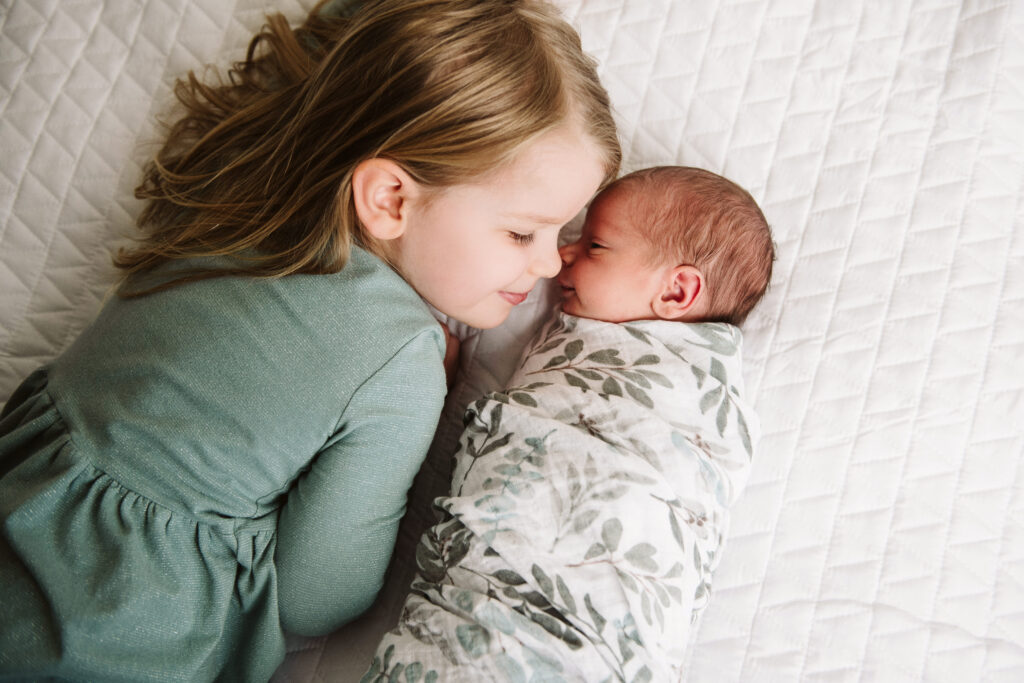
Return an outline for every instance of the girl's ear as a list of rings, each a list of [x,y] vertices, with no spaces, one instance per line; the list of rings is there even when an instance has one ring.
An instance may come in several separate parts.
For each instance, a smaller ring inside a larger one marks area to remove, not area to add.
[[[669,320],[694,321],[700,320],[706,314],[708,297],[703,273],[693,265],[680,265],[667,270],[662,289],[656,294],[652,303],[652,310],[660,319]]]
[[[375,239],[385,241],[396,239],[404,233],[407,226],[409,202],[418,194],[418,185],[396,162],[381,158],[372,158],[359,163],[353,171],[352,188],[355,210],[366,232]]]

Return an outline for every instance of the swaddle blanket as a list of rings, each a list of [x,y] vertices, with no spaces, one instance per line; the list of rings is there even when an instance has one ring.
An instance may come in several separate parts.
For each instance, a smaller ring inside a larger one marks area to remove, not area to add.
[[[708,600],[712,570],[717,563],[729,509],[746,478],[756,436],[756,420],[741,398],[740,331],[731,325],[647,321],[613,324],[558,314],[530,344],[507,392],[490,394],[468,407],[449,496],[435,501],[445,519],[425,533],[416,552],[419,571],[397,628],[384,637],[365,680],[454,681],[508,680],[661,681],[678,680],[692,621]]]

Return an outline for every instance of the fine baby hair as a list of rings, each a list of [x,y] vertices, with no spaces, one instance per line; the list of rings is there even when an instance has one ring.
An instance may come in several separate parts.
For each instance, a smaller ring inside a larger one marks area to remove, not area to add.
[[[168,129],[167,140],[147,169],[135,195],[147,202],[137,222],[145,235],[138,246],[121,252],[114,261],[127,275],[148,271],[168,261],[204,256],[237,256],[233,267],[192,272],[168,284],[232,273],[274,277],[297,273],[332,273],[345,266],[353,242],[386,259],[380,245],[362,229],[353,202],[352,175],[359,162],[376,156],[394,161],[426,189],[470,182],[510,161],[525,144],[562,125],[573,125],[596,145],[610,181],[617,173],[620,151],[606,93],[599,83],[594,62],[582,52],[578,35],[547,2],[536,0],[371,0],[333,12],[321,2],[302,27],[292,30],[282,15],[272,16],[225,79],[205,84],[192,73],[175,88],[183,113]]]
[[[632,212],[642,229],[638,232],[647,238],[651,263],[675,262],[694,265],[703,273],[709,299],[705,321],[741,324],[764,294],[770,281],[775,252],[769,225],[753,197],[737,184],[719,175],[699,168],[678,166],[659,166],[640,170],[624,176],[603,190],[601,194],[624,190],[631,203]]]

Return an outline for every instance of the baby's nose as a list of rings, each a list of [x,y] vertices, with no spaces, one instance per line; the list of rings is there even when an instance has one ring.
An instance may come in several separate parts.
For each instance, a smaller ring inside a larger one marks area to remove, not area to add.
[[[571,264],[574,260],[576,255],[576,249],[579,241],[575,241],[560,247],[558,251],[563,264],[567,266]]]

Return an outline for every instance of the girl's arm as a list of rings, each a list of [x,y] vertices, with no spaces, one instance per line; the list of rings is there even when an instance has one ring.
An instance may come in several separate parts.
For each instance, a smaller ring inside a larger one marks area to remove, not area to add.
[[[281,622],[286,631],[304,635],[324,634],[355,618],[369,607],[379,592],[395,543],[399,522],[405,510],[407,494],[431,442],[445,395],[442,334],[433,332],[417,335],[359,389],[345,411],[336,434],[289,493],[279,520],[276,559]]]

